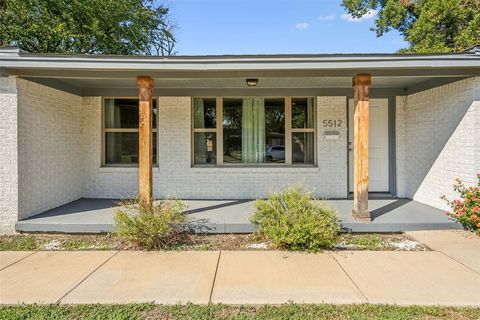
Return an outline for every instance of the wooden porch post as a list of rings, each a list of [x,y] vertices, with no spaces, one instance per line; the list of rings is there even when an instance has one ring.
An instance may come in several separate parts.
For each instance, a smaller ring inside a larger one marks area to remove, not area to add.
[[[152,198],[152,177],[153,145],[152,122],[152,108],[153,78],[146,76],[137,76],[137,83],[139,98],[139,199],[142,204],[149,206],[151,206]]]
[[[369,128],[369,90],[371,82],[371,76],[368,74],[359,74],[353,78],[354,100],[355,109],[354,110],[354,172],[354,206],[352,212],[354,219],[372,221],[368,207],[368,186],[369,182],[368,173]]]

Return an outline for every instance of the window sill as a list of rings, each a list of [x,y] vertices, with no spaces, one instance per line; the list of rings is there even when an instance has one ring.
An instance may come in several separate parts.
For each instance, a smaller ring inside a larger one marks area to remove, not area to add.
[[[117,172],[126,173],[138,173],[139,169],[138,166],[103,166],[98,169],[102,173],[113,173]],[[160,167],[156,166],[152,168],[154,172],[158,172]]]
[[[255,166],[249,165],[194,165],[189,169],[193,172],[205,173],[206,172],[224,172],[228,173],[239,172],[243,173],[247,172],[260,173],[280,172],[287,173],[310,173],[319,172],[319,167],[315,165],[259,165]]]

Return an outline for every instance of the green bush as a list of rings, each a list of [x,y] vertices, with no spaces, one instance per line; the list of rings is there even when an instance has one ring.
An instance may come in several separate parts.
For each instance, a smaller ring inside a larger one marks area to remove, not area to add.
[[[313,200],[311,193],[297,187],[292,187],[278,193],[271,194],[267,200],[257,200],[255,204],[256,211],[250,219],[252,223],[258,226],[258,231],[273,242],[276,245],[293,250],[301,250],[316,251],[322,248],[330,246],[337,240],[338,234],[340,227],[335,210],[328,207],[323,203],[316,204],[311,201]]]
[[[122,239],[135,244],[142,248],[150,250],[160,248],[164,248],[173,245],[185,236],[185,229],[183,225],[185,218],[184,214],[182,213],[186,206],[180,201],[163,201],[153,204],[149,207],[136,201],[123,201],[121,205],[115,212],[116,233]]]

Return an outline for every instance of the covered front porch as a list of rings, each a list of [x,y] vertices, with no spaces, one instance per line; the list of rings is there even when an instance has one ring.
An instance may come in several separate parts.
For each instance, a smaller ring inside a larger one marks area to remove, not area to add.
[[[350,199],[341,199],[327,200],[326,203],[337,210],[338,216],[342,223],[342,227],[345,232],[398,232],[418,230],[462,229],[461,225],[452,221],[440,210],[409,199],[400,199],[375,197],[369,201],[373,219],[371,223],[360,222],[353,219],[351,209],[354,201]],[[23,232],[53,232],[76,233],[91,233],[110,232],[114,230],[114,213],[119,200],[83,198],[17,222],[16,229]],[[185,212],[188,218],[190,230],[197,233],[246,233],[253,232],[256,228],[250,223],[248,218],[254,211],[252,200],[184,200],[188,207]]]
[[[317,198],[340,199],[328,202],[337,209],[345,227],[354,231],[395,231],[455,227],[439,209],[446,208],[440,195],[455,196],[450,185],[456,176],[471,184],[476,175],[475,136],[480,78],[479,56],[475,54],[435,55],[280,55],[276,56],[132,57],[35,55],[8,48],[0,50],[3,93],[0,98],[12,113],[3,112],[0,121],[11,121],[11,154],[0,155],[0,169],[13,176],[4,182],[6,213],[2,221],[2,230],[19,231],[97,232],[113,230],[114,200],[140,196],[143,200],[172,198],[187,199],[192,229],[205,232],[245,232],[253,230],[247,218],[252,211],[252,201],[293,185],[305,185]],[[257,120],[255,128],[266,137],[248,140],[250,124],[240,115],[253,98],[261,101],[257,109],[277,121]],[[369,198],[369,192],[382,192],[391,198]],[[242,153],[251,149],[259,156],[253,161]]]

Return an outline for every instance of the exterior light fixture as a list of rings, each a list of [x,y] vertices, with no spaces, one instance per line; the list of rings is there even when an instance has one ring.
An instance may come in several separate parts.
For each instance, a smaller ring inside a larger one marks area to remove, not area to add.
[[[248,86],[253,87],[258,85],[258,79],[246,79],[246,82]]]

